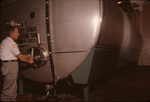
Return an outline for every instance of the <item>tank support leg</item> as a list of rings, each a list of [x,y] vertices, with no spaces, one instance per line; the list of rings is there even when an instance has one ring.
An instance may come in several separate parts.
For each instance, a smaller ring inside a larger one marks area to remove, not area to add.
[[[85,102],[89,101],[89,85],[87,85],[87,86],[83,88],[83,101]]]
[[[18,75],[18,95],[23,95],[24,93],[23,81],[20,75]]]

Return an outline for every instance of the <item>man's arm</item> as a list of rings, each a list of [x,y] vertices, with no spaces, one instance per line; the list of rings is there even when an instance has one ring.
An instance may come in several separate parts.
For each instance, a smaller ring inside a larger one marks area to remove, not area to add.
[[[29,56],[31,55],[22,55],[20,52],[17,56],[17,59],[18,57],[21,61],[31,64],[33,63],[33,59]]]

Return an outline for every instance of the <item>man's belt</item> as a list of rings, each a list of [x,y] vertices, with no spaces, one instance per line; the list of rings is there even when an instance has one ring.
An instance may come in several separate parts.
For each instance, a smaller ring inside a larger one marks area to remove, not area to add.
[[[18,60],[2,60],[2,63],[11,62],[16,62]]]

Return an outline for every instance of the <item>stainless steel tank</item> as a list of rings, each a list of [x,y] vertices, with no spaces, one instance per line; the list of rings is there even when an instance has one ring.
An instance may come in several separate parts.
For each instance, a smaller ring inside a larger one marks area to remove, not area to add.
[[[24,64],[20,64],[20,74],[25,77],[31,80],[44,83],[50,82],[54,82],[56,79],[59,80],[63,79],[71,75],[75,83],[86,84],[109,73],[121,68],[129,64],[137,61],[139,56],[140,50],[142,46],[142,38],[138,31],[134,27],[126,15],[120,7],[112,0],[6,0],[1,0],[1,34],[5,34],[4,29],[7,22],[13,19],[14,20],[21,25],[19,28],[20,35],[18,43],[21,52],[24,54],[30,53],[34,60],[35,64],[31,66]],[[3,35],[2,38],[3,38],[7,35]]]

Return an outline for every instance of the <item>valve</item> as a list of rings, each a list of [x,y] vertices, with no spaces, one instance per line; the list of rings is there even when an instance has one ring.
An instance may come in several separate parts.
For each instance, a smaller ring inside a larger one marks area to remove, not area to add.
[[[48,54],[45,50],[40,47],[33,47],[29,49],[28,49],[26,53],[26,54],[30,54],[32,59],[34,60],[34,63],[31,65],[30,66],[36,69],[37,68],[39,68],[45,64],[48,60]]]

